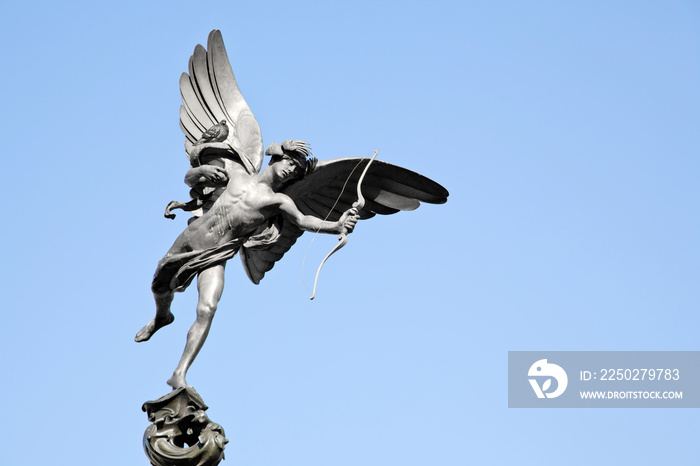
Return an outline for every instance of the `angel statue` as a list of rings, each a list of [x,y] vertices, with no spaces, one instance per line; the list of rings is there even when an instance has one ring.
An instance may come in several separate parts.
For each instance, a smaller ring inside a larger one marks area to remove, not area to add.
[[[249,279],[256,285],[305,231],[344,235],[353,231],[359,219],[416,209],[421,201],[436,204],[446,203],[448,191],[432,180],[406,169],[377,160],[370,166],[369,158],[343,158],[318,162],[305,141],[291,140],[270,144],[264,152],[260,127],[240,91],[229,62],[220,31],[213,29],[208,38],[208,48],[197,45],[189,61],[188,73],[181,74],[180,87],[183,104],[180,108],[180,126],[185,135],[185,147],[191,166],[185,177],[192,200],[187,203],[172,201],[166,209],[166,216],[172,218],[172,208],[191,212],[194,216],[158,265],[152,283],[156,307],[155,317],[139,331],[135,338],[137,342],[146,341],[161,328],[174,321],[170,308],[175,292],[183,291],[197,276],[198,301],[195,321],[188,332],[184,352],[168,384],[175,389],[187,387],[186,374],[206,339],[224,287],[224,270],[227,261],[239,253]],[[261,170],[264,155],[271,156],[269,164]],[[358,194],[365,202],[354,202]]]

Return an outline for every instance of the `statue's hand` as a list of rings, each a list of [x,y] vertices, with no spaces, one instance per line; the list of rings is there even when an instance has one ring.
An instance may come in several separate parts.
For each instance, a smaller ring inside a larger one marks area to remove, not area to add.
[[[223,168],[217,166],[209,165],[206,165],[199,167],[202,171],[201,176],[205,178],[205,180],[211,182],[216,183],[228,181],[228,176],[226,172]]]
[[[340,226],[340,234],[348,234],[352,232],[359,218],[358,210],[354,207],[344,212],[338,222]]]
[[[200,185],[207,186],[224,186],[228,181],[228,176],[225,170],[221,167],[210,165],[205,165],[193,168],[188,171],[185,181],[190,186]]]

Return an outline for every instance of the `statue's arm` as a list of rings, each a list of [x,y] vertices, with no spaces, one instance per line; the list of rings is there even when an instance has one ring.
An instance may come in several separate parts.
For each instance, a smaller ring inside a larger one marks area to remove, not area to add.
[[[313,216],[305,215],[297,208],[292,199],[283,194],[277,194],[277,200],[279,203],[279,208],[285,218],[303,230],[308,231],[332,234],[348,233],[352,232],[358,219],[357,210],[353,208],[345,212],[337,222],[325,221]]]
[[[185,183],[192,188],[199,187],[216,187],[225,186],[229,178],[225,169],[214,165],[204,165],[192,168],[185,174]]]

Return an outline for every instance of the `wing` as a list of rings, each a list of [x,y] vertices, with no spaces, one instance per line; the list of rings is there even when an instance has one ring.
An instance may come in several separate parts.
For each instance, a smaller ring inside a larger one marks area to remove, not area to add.
[[[180,78],[180,88],[183,104],[180,108],[180,125],[185,137],[185,146],[188,157],[192,158],[194,144],[206,130],[223,120],[227,121],[229,128],[229,134],[225,142],[240,155],[244,164],[249,171],[259,172],[262,164],[263,156],[263,145],[260,127],[242,95],[231,67],[220,31],[215,29],[209,34],[207,48],[197,44],[189,61],[188,73],[183,73]]]
[[[296,205],[302,213],[330,221],[337,221],[344,212],[348,210],[357,199],[357,183],[369,159],[365,158],[345,158],[319,162],[315,170],[302,180],[286,188],[283,192],[293,199]],[[373,218],[376,214],[387,215],[403,211],[415,210],[423,202],[437,204],[445,203],[449,194],[444,187],[424,176],[404,168],[381,161],[376,159],[369,168],[362,185],[362,193],[366,200],[365,205],[359,212],[361,219]],[[264,243],[244,245],[241,255],[246,273],[256,285],[294,243],[303,232],[294,225],[282,222],[278,226],[279,242],[271,241]]]
[[[264,276],[266,272],[273,268],[274,264],[281,259],[286,252],[294,245],[299,236],[303,235],[303,231],[291,223],[285,222],[281,215],[274,218],[272,224],[256,235],[250,238],[241,248],[239,252],[245,272],[253,283],[257,285]]]
[[[371,218],[376,214],[388,215],[401,211],[415,210],[423,202],[438,204],[446,203],[449,193],[444,187],[424,176],[401,167],[376,159],[368,170],[362,185],[362,192],[367,204],[359,211],[361,219]],[[353,202],[357,200],[357,183],[369,159],[365,158],[345,158],[319,162],[315,170],[303,180],[291,186],[283,192],[293,199],[302,213],[337,222],[343,212],[351,208]]]

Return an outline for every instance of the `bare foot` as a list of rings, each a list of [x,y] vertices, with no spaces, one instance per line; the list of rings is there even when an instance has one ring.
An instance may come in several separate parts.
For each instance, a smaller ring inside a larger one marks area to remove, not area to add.
[[[175,389],[187,387],[187,384],[184,375],[181,375],[177,373],[173,373],[173,374],[170,379],[168,379],[166,383],[172,387],[174,391]]]
[[[136,334],[135,341],[137,342],[141,342],[149,340],[154,333],[161,328],[168,325],[174,321],[174,315],[171,312],[164,320],[159,320],[156,318],[153,319]]]

